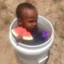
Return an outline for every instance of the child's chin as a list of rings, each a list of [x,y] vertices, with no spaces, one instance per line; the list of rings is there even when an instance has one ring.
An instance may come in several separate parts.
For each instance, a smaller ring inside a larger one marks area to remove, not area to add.
[[[27,29],[28,31],[32,32],[37,29],[35,28],[37,27],[33,28]]]
[[[29,30],[31,31],[32,32],[37,28],[33,28]]]

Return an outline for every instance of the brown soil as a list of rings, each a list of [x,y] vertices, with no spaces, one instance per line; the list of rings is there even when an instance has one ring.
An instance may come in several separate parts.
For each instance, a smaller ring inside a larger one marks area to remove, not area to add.
[[[38,14],[43,16],[50,20],[51,23],[53,24],[55,31],[54,41],[50,51],[50,56],[49,60],[47,64],[64,64],[64,0],[38,0],[40,1],[34,0],[0,0],[0,64],[18,64],[18,63],[15,57],[14,51],[11,44],[10,45],[9,36],[9,32],[10,22],[12,22],[12,21],[15,17],[15,11],[18,4],[23,2],[27,2],[31,3],[37,8],[38,12]]]

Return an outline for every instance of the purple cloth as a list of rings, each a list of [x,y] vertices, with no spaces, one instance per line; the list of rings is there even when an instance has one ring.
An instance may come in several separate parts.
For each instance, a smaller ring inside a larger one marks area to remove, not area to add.
[[[44,30],[42,33],[42,38],[47,39],[48,39],[49,35],[49,34],[48,30]]]

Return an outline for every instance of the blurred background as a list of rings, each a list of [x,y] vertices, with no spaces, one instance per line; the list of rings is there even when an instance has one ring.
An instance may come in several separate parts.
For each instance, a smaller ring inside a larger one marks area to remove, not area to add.
[[[15,57],[14,51],[10,43],[9,38],[9,28],[12,21],[16,16],[15,17],[16,8],[19,3],[28,2],[34,5],[37,9],[39,15],[43,16],[49,20],[51,21],[49,22],[51,22],[53,26],[55,31],[54,40],[54,41],[51,48],[50,52],[50,56],[49,60],[47,64],[64,64],[64,0],[0,0],[0,64],[18,64],[17,59]]]

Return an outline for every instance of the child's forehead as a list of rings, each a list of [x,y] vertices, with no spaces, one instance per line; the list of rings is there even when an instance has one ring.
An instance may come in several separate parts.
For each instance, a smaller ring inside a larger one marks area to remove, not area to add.
[[[37,17],[37,11],[33,9],[24,9],[23,14],[24,17]]]

